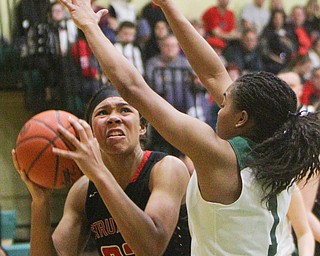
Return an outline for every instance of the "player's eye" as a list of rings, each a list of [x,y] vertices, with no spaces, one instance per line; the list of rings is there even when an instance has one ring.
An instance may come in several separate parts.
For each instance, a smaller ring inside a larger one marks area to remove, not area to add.
[[[102,110],[98,111],[96,115],[99,116],[104,115],[108,115],[108,111],[106,110]]]
[[[127,113],[132,112],[130,108],[126,107],[122,107],[120,111],[122,113]]]

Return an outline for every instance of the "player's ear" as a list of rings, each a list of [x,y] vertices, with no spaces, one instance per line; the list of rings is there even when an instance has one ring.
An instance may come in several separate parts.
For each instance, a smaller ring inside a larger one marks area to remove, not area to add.
[[[140,115],[140,135],[145,135],[147,131],[148,123],[146,119],[144,117]]]
[[[248,122],[249,118],[247,111],[242,110],[244,111],[239,112],[239,117],[237,122],[235,126],[238,128],[243,126]]]

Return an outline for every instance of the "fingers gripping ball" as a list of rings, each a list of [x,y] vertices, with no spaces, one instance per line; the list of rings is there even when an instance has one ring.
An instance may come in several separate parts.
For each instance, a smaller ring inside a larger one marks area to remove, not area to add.
[[[49,110],[40,113],[34,116],[25,123],[18,136],[16,142],[16,151],[17,161],[21,169],[26,172],[29,179],[39,185],[47,188],[60,189],[71,185],[82,176],[82,172],[74,161],[70,159],[63,158],[53,154],[52,149],[54,147],[67,150],[72,150],[72,146],[68,144],[68,143],[57,130],[59,124],[72,133],[76,134],[68,119],[71,115],[74,119],[78,118],[67,112],[59,110]]]

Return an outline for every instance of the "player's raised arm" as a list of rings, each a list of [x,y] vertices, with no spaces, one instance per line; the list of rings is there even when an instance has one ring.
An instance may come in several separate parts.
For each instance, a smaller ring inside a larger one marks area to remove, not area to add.
[[[72,17],[77,25],[84,33],[90,46],[103,69],[106,75],[119,92],[123,98],[139,111],[158,131],[166,140],[190,157],[195,156],[197,159],[191,159],[208,164],[203,160],[209,158],[205,155],[213,152],[212,144],[218,149],[222,147],[216,143],[217,137],[211,127],[201,121],[181,113],[174,108],[148,86],[142,76],[130,62],[120,53],[115,49],[113,45],[105,36],[98,25],[99,20],[105,11],[94,13],[91,7],[89,6],[90,0],[79,0],[70,2],[65,0],[61,0],[68,8]],[[200,133],[193,133],[197,129],[203,131]],[[211,159],[218,156],[219,160],[221,156],[211,155]],[[205,146],[209,150],[202,150]],[[189,146],[192,141],[193,147]],[[204,153],[199,155],[200,150]],[[224,72],[223,67],[220,72]],[[222,161],[216,161],[217,164]]]

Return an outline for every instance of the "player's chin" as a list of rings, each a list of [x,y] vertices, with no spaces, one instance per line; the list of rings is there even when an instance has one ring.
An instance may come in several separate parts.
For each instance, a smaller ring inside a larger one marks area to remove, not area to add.
[[[108,143],[107,146],[107,153],[110,154],[114,155],[115,154],[122,154],[128,151],[129,146],[127,144],[119,142],[115,143]]]
[[[230,139],[230,136],[224,132],[223,133],[223,129],[220,128],[219,130],[219,126],[217,122],[216,130],[215,128],[216,132],[216,135],[217,133],[218,137],[224,140]]]

